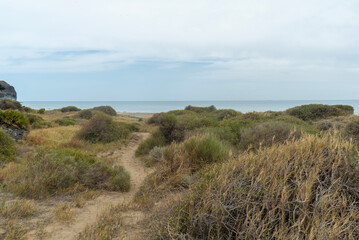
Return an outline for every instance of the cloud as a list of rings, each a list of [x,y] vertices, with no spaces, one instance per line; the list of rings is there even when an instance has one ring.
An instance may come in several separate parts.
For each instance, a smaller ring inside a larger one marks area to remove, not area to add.
[[[352,0],[343,1],[335,0],[275,0],[271,1],[257,0],[225,0],[221,1],[209,0],[186,1],[180,0],[141,0],[121,1],[79,0],[75,1],[65,0],[40,0],[24,1],[2,0],[0,4],[0,72],[58,72],[95,71],[112,69],[140,61],[149,60],[163,63],[163,68],[174,68],[180,62],[208,62],[212,63],[204,77],[221,77],[235,78],[243,75],[248,76],[260,73],[278,75],[294,71],[318,71],[315,69],[326,69],[335,65],[346,65],[340,68],[345,72],[348,68],[357,69],[356,61],[350,59],[359,53],[358,45],[359,39],[359,18],[357,12],[359,8],[359,2]]]

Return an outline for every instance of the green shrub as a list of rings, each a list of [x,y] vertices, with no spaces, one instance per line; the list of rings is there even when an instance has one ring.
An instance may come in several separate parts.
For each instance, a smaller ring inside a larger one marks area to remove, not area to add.
[[[31,126],[32,129],[37,129],[48,128],[52,126],[50,122],[46,122],[43,118],[37,115],[31,114],[26,114],[25,116],[27,120]]]
[[[189,111],[193,111],[198,113],[207,112],[212,112],[216,110],[216,107],[213,105],[212,105],[208,107],[198,107],[189,105],[185,107],[185,110]]]
[[[217,120],[221,121],[225,119],[227,119],[241,115],[242,113],[236,111],[231,109],[220,109],[222,110],[218,110],[216,111],[217,119]]]
[[[33,156],[29,156],[26,160],[18,163],[8,164],[4,169],[0,170],[6,190],[18,196],[33,198],[42,198],[60,193],[79,184],[85,186],[90,189],[100,189],[128,191],[129,187],[129,174],[122,168],[113,168],[109,165],[93,156],[66,149],[46,149]]]
[[[200,168],[207,164],[210,164],[216,162],[220,162],[228,158],[229,148],[225,145],[217,138],[213,135],[204,135],[202,136],[195,136],[190,138],[184,142],[184,147],[192,166],[197,166]]]
[[[149,124],[154,124],[158,125],[160,121],[160,119],[163,114],[164,113],[156,113],[151,117],[147,120],[148,125]]]
[[[35,111],[36,110],[29,108],[31,107],[22,107],[22,110],[27,113],[34,113]]]
[[[45,108],[42,108],[38,110],[39,115],[40,114],[44,114],[45,112]]]
[[[62,118],[64,119],[59,119],[55,120],[55,124],[56,123],[61,126],[71,126],[76,124],[76,120],[72,118]]]
[[[354,114],[354,108],[352,106],[348,105],[335,105],[333,106],[337,108],[341,111],[341,115],[350,115]]]
[[[110,106],[97,106],[99,107],[94,107],[93,110],[102,112],[108,115],[112,116],[116,116],[117,114],[117,112]]]
[[[257,149],[261,146],[269,146],[273,144],[282,143],[292,138],[299,138],[301,135],[301,129],[296,125],[295,125],[280,121],[271,121],[262,123],[250,128],[242,130],[241,134],[240,147],[245,150],[249,148],[253,149]]]
[[[164,138],[166,142],[166,143],[170,143],[174,141],[177,142],[183,141],[185,132],[184,131],[184,127],[179,124],[177,119],[175,115],[173,114],[165,114],[161,116],[159,125],[159,129]]]
[[[162,153],[164,149],[164,147],[155,146],[154,149],[153,147],[149,153],[149,155],[152,161],[157,162],[159,162],[162,156]]]
[[[308,105],[304,105],[291,108],[286,110],[285,112],[290,115],[301,119],[305,121],[315,120],[322,119],[334,116],[344,116],[353,114],[354,110],[353,107],[346,105],[332,105],[314,104],[310,104]]]
[[[159,147],[164,146],[166,142],[164,138],[160,132],[155,132],[151,137],[147,139],[140,143],[136,151],[136,155],[137,157],[142,156],[147,154],[155,147]]]
[[[103,162],[97,162],[90,166],[86,175],[86,183],[85,185],[93,189],[104,189],[116,191],[128,191],[130,188],[130,177],[129,173],[125,171],[123,167],[117,167],[113,168],[109,165]]]
[[[22,107],[21,103],[17,101],[13,101],[8,99],[4,99],[0,100],[0,109],[2,110],[6,110],[10,109],[15,110],[21,110],[22,108]]]
[[[356,140],[359,140],[359,120],[354,120],[347,124],[347,127],[346,125],[345,130],[346,134],[347,134],[352,137]]]
[[[152,218],[156,219],[154,229],[158,239],[188,239],[328,239],[359,239],[359,231],[354,223],[359,222],[359,213],[357,184],[359,180],[358,160],[358,154],[354,146],[339,138],[327,135],[321,138],[313,135],[307,135],[296,141],[291,141],[284,145],[278,145],[252,152],[242,154],[237,158],[221,164],[217,164],[208,169],[201,172],[197,183],[191,186],[189,192],[177,202],[173,203],[169,210],[160,211]],[[169,213],[161,216],[164,211]]]
[[[95,114],[89,121],[83,125],[82,129],[77,133],[77,138],[94,143],[102,142],[103,143],[107,143],[127,138],[131,131],[130,127],[128,125],[119,123],[114,121],[111,117],[103,114]]]
[[[206,127],[197,129],[193,131],[188,132],[187,136],[186,134],[186,138],[187,138],[198,135],[204,135],[208,134],[209,135],[213,135],[220,140],[234,145],[237,145],[239,141],[239,137],[237,137],[236,133],[232,132],[230,128],[226,126],[221,126],[217,127]]]
[[[219,123],[218,121],[213,119],[209,117],[197,117],[183,123],[183,125],[187,128],[185,129],[192,130],[197,128],[206,127],[215,127],[219,125]]]
[[[11,110],[8,110],[4,111],[0,111],[0,125],[5,125],[9,127],[13,127],[23,129],[27,129],[28,127],[28,122],[24,116],[20,113],[16,111]]]
[[[90,110],[86,109],[87,110],[83,110],[79,112],[77,116],[82,119],[86,119],[88,120],[92,118],[93,114],[94,113]]]
[[[5,163],[12,161],[15,159],[15,152],[16,152],[14,140],[7,134],[0,130],[0,166],[4,164]]]
[[[65,113],[66,112],[73,112],[80,111],[82,110],[74,106],[68,106],[66,107],[61,108],[61,112]]]

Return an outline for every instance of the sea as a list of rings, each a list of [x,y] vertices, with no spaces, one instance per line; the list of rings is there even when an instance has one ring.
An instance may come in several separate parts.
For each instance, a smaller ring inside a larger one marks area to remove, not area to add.
[[[213,101],[207,100],[209,101],[23,101],[22,104],[35,109],[45,108],[47,110],[58,109],[67,106],[75,106],[81,109],[85,109],[106,105],[113,107],[118,112],[134,112],[153,113],[164,112],[172,110],[177,110],[184,109],[187,105],[197,106],[201,106],[201,107],[213,105],[218,109],[233,109],[244,113],[248,112],[281,111],[296,106],[307,104],[327,104],[331,105],[342,104],[354,106],[355,114],[359,114],[359,100],[272,100],[264,101],[266,100],[254,101]]]

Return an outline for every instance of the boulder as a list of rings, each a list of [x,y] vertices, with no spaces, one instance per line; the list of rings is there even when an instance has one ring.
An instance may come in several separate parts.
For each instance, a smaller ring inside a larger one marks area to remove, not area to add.
[[[17,99],[17,94],[14,87],[5,82],[0,80],[0,100],[3,99],[8,99],[16,101]]]

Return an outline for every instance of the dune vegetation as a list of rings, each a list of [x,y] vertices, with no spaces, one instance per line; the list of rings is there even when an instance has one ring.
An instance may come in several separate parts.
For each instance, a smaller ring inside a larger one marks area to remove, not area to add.
[[[218,109],[214,106],[204,107],[188,106],[184,109],[154,114],[151,118],[141,119],[119,116],[111,107],[105,106],[82,110],[71,106],[56,110],[41,111],[24,107],[15,102],[6,101],[0,104],[3,108],[0,112],[0,199],[0,238],[7,239],[158,239],[359,239],[359,156],[358,152],[359,134],[359,117],[353,114],[352,106],[310,104],[279,111],[241,113],[230,109]],[[7,134],[7,129],[20,129],[28,132],[23,139],[17,141]]]

